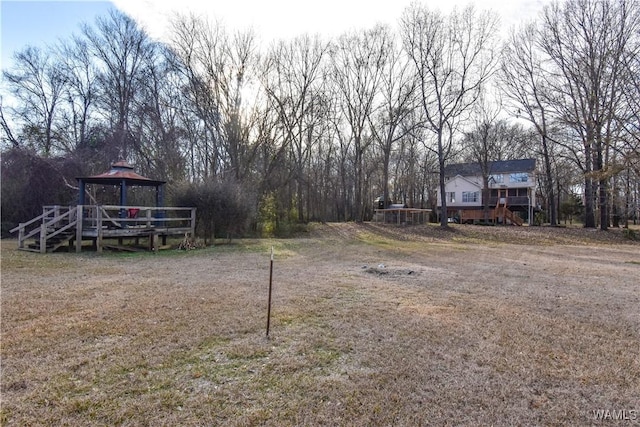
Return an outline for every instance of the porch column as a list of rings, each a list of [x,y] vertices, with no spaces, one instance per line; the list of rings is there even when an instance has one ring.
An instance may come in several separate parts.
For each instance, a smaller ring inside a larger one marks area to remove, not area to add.
[[[120,206],[125,206],[127,205],[126,184],[126,180],[122,179],[120,185]],[[120,211],[120,218],[125,218],[127,217],[125,208],[121,208]]]
[[[163,187],[162,185],[158,185],[157,187],[156,185],[156,207],[163,207],[164,205],[164,196]]]
[[[81,178],[79,181],[79,197],[78,204],[82,206],[83,205],[85,204],[85,183]]]
[[[528,225],[531,226],[533,225],[533,220],[532,216],[533,216],[532,202],[531,198],[532,190],[531,188],[528,188],[528,196],[527,194],[528,200]]]
[[[76,208],[76,242],[75,240],[76,248],[76,253],[80,253],[82,248],[82,234],[83,228],[84,212],[83,205],[78,205]]]
[[[156,185],[156,192],[155,196],[156,200],[156,208],[164,207],[164,196],[163,185]],[[164,221],[161,220],[166,216],[163,210],[157,209],[155,217],[159,219],[156,223],[157,226],[164,226]]]

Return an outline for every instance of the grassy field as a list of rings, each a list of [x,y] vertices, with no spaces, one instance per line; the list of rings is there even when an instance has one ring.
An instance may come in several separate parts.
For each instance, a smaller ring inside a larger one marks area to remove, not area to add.
[[[320,425],[344,426],[495,425],[640,425],[640,242],[625,239],[620,230],[605,232],[571,228],[453,226],[449,232],[434,226],[399,227],[370,224],[316,224],[303,236],[294,239],[244,240],[189,252],[170,250],[159,253],[39,254],[17,251],[15,241],[1,241],[1,424],[8,426],[189,426]],[[271,246],[275,250],[271,337],[265,335]]]

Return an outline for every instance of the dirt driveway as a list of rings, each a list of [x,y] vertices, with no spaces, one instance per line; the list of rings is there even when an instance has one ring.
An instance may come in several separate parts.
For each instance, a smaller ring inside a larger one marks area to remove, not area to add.
[[[619,230],[606,233],[576,229],[456,226],[449,232],[433,226],[400,227],[365,224],[314,224],[306,235],[296,239],[248,240],[188,252],[166,251],[159,254],[33,254],[14,250],[16,242],[2,241],[2,368],[1,425],[401,425],[602,425],[617,417],[623,425],[640,425],[640,244],[623,239]],[[273,313],[270,339],[265,339],[266,307],[270,247],[275,247]]]

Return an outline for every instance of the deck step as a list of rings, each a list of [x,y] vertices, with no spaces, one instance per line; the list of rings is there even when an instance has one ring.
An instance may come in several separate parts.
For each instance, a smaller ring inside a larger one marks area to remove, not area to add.
[[[30,252],[34,252],[38,253],[41,251],[37,250],[31,249],[27,247],[21,247],[23,248],[18,248],[18,250]]]
[[[54,252],[61,247],[67,244],[69,241],[75,237],[75,232],[71,231],[64,231],[46,241],[46,248],[45,252]],[[39,239],[37,239],[32,243],[27,245],[27,248],[24,249],[35,252],[41,252],[41,248]]]

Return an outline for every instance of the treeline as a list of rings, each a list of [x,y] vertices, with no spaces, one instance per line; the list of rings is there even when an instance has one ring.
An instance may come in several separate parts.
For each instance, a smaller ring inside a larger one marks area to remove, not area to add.
[[[155,42],[131,18],[116,10],[81,27],[77,35],[46,48],[27,46],[14,54],[14,67],[4,70],[0,119],[2,126],[2,230],[39,214],[43,204],[75,204],[75,177],[102,172],[119,159],[130,161],[143,176],[169,181],[169,202],[210,200],[204,207],[225,216],[216,206],[233,206],[233,215],[253,230],[281,231],[309,221],[360,221],[370,219],[375,197],[435,210],[437,192],[444,192],[444,166],[452,162],[501,160],[526,157],[538,158],[542,206],[552,226],[581,199],[584,226],[603,228],[637,218],[640,193],[640,8],[636,0],[570,0],[548,5],[536,19],[512,30],[506,40],[500,38],[500,25],[494,13],[469,7],[446,15],[416,2],[405,10],[396,28],[381,26],[349,32],[330,40],[308,34],[262,47],[255,32],[232,32],[199,16],[177,16],[172,23],[171,41]],[[215,230],[242,232],[244,228],[227,220]]]

